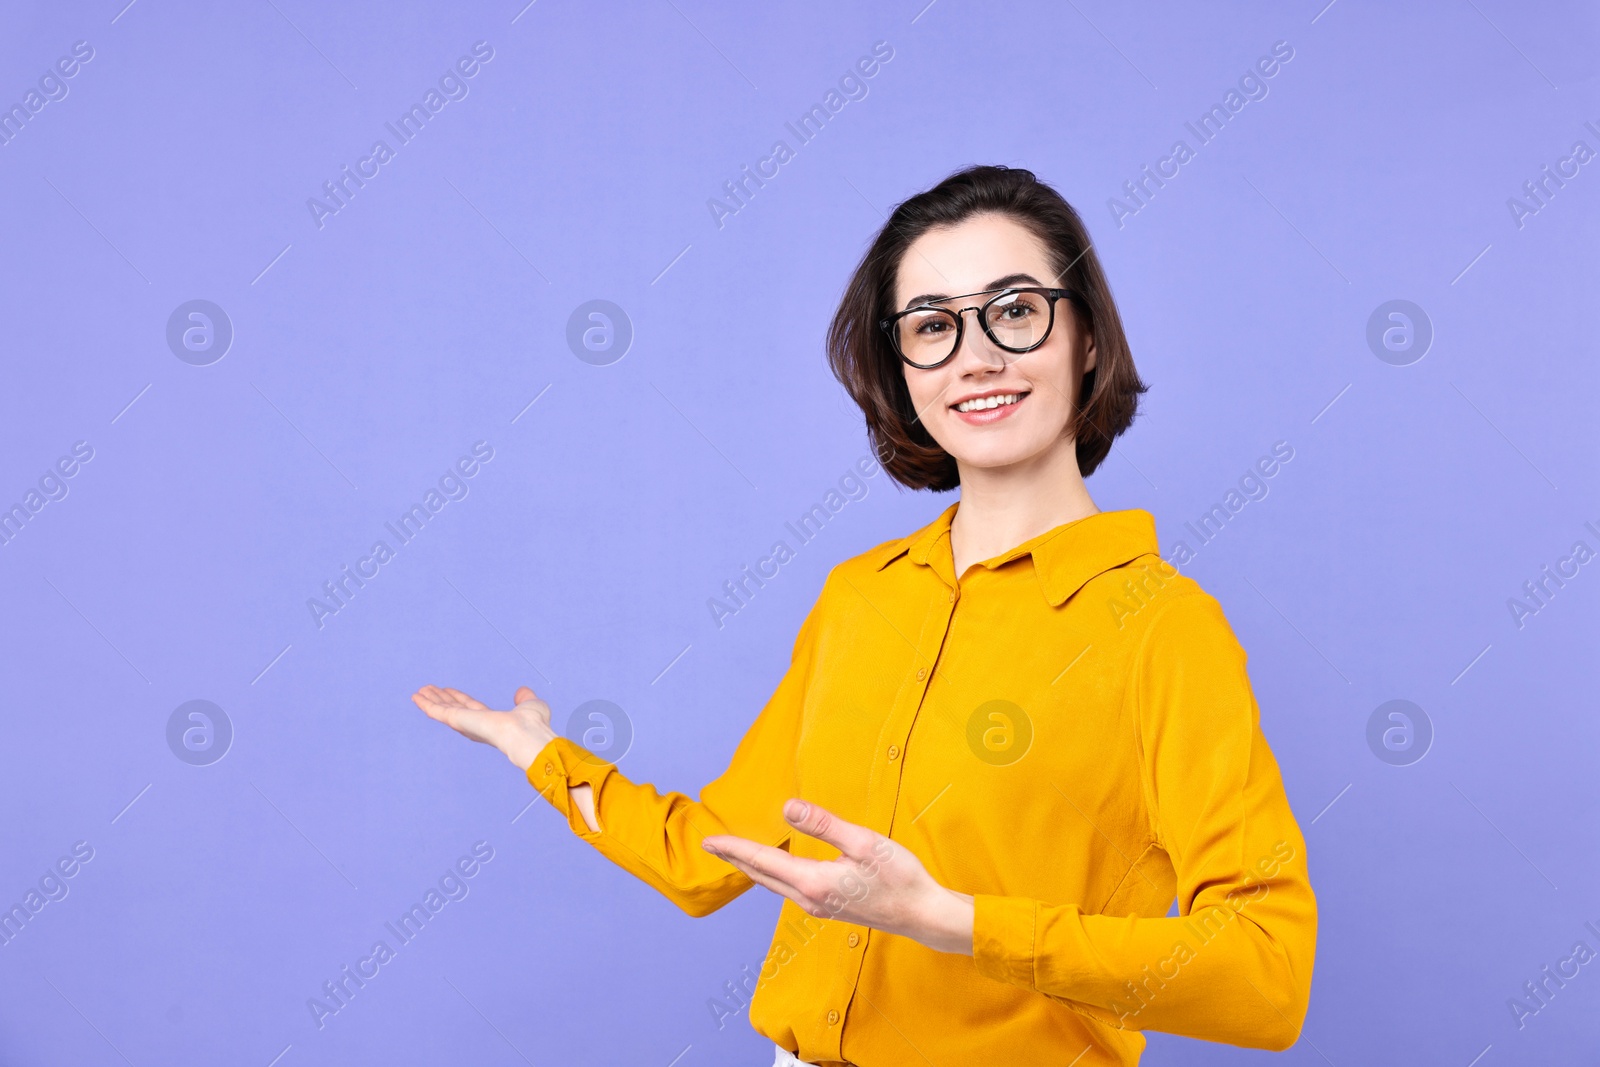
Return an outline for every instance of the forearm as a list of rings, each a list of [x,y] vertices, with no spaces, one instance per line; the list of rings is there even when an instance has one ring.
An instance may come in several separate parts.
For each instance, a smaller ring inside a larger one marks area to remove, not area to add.
[[[501,741],[500,746],[511,761],[526,774],[537,756],[557,735],[547,724],[535,723],[528,727],[509,735]],[[569,790],[570,799],[591,832],[599,832],[592,786],[585,783],[572,786]]]
[[[726,770],[702,789],[698,801],[678,792],[661,793],[648,784],[632,782],[613,765],[554,732],[543,715],[541,728],[520,739],[506,753],[523,769],[529,783],[566,817],[574,832],[608,857],[654,887],[690,914],[707,914],[750,888],[751,880],[700,848],[706,836],[735,832],[770,845],[782,845],[790,834],[780,811],[783,800],[793,794],[801,699],[809,662],[809,616],[797,639],[789,670],[737,746]]]
[[[974,955],[980,973],[1075,1004],[1110,1025],[1124,1029],[1155,1030],[1256,1048],[1285,1049],[1296,1040],[1308,1001],[1316,913],[1307,886],[1291,879],[1275,885],[1260,882],[1254,890],[1198,904],[1186,915],[1157,918],[1084,914],[1076,907],[1051,905],[1023,898],[978,895],[975,902]]]
[[[592,787],[587,784],[580,784],[572,787],[569,791],[571,799],[590,830],[598,833],[600,829],[597,818]]]
[[[634,783],[612,765],[565,738],[557,737],[531,760],[525,777],[566,819],[572,831],[618,865],[652,886],[685,911],[698,916],[711,912],[750,887],[748,881],[698,847],[707,834],[727,832],[721,817],[704,805],[678,792],[662,793],[648,783]]]
[[[918,930],[910,935],[928,947],[942,952],[972,956],[976,900],[973,896],[940,887],[939,893],[922,912]]]

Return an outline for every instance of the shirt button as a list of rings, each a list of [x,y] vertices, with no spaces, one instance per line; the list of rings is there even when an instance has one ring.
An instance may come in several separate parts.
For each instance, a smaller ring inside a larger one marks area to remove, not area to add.
[[[546,775],[552,774],[554,770],[554,766],[552,762],[547,761],[544,766],[543,770]]]
[[[922,680],[926,678],[927,672],[926,668],[921,668],[919,667],[916,673],[917,680]]]
[[[830,1025],[837,1024],[839,1016],[837,1010],[830,1010],[827,1015],[827,1020]]]
[[[859,935],[855,933],[851,933],[848,938],[848,943],[849,947],[853,948],[857,946],[859,942]]]
[[[887,752],[888,758],[892,761],[897,759],[900,751],[897,745],[889,745]]]
[[[953,603],[956,598],[954,591],[950,591],[948,595],[949,602]]]

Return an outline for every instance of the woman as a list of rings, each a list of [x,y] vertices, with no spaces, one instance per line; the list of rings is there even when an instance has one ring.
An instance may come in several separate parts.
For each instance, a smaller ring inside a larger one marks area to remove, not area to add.
[[[550,708],[525,686],[509,712],[493,711],[457,690],[424,686],[413,699],[430,716],[504,751],[583,839],[693,915],[706,915],[756,884],[786,897],[750,1009],[751,1024],[777,1044],[777,1064],[1136,1064],[1146,1028],[1277,1051],[1295,1042],[1308,1005],[1317,919],[1302,840],[1262,730],[1241,650],[1216,600],[1159,558],[1152,515],[1142,510],[1100,512],[1083,484],[1131,421],[1142,391],[1107,283],[1077,213],[1027,170],[976,166],[899,205],[856,270],[827,336],[831,367],[864,412],[869,435],[893,478],[911,488],[962,492],[929,526],[836,565],[798,634],[790,667],[721,775],[694,800],[634,782],[549,727]]]

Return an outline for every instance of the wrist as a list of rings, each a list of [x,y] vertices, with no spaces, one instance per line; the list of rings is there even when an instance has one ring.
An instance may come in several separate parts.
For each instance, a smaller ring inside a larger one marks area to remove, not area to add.
[[[521,732],[502,746],[502,751],[520,770],[527,772],[543,749],[558,735],[547,726],[537,726]]]
[[[972,956],[975,910],[974,897],[940,886],[929,907],[924,924],[925,936],[922,940],[925,945],[938,951]]]

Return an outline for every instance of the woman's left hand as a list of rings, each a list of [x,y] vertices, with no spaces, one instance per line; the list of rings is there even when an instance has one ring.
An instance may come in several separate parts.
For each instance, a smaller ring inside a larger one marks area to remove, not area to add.
[[[819,861],[793,856],[784,850],[731,835],[715,835],[704,838],[703,847],[739,869],[752,881],[786,897],[815,918],[834,918],[908,937],[938,951],[972,955],[973,897],[941,887],[907,848],[870,829],[844,821],[816,805],[792,798],[784,806],[785,819],[798,831],[834,846],[842,854],[837,860]]]

